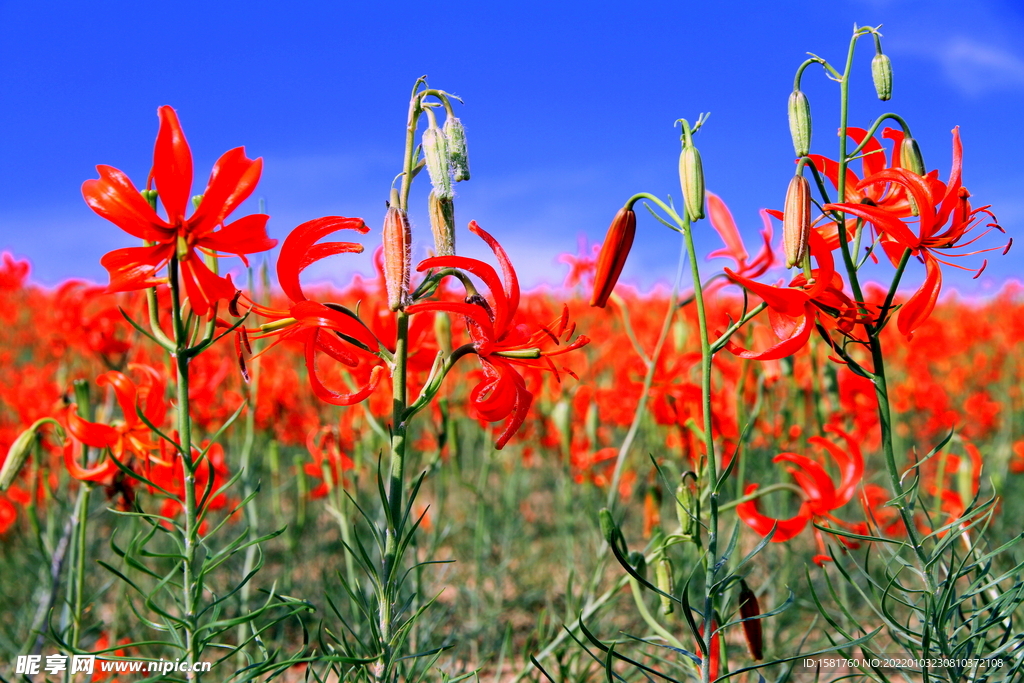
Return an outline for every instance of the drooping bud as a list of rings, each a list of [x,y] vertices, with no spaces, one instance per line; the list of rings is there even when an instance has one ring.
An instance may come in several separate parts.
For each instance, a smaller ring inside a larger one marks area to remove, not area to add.
[[[705,190],[705,184],[701,158],[698,150],[687,135],[680,157],[679,166],[679,172],[686,210],[689,220],[693,222],[704,218]]]
[[[883,53],[879,52],[873,57],[871,67],[873,80],[877,96],[881,101],[886,101],[891,98],[892,90],[892,69],[890,57]]]
[[[741,579],[741,588],[739,596],[739,606],[743,627],[749,650],[753,659],[758,661],[763,658],[763,642],[762,623],[760,619],[752,619],[761,614],[760,608],[756,596],[743,579]]]
[[[784,208],[783,242],[787,268],[802,264],[806,255],[811,222],[811,216],[810,187],[808,181],[801,174],[793,177],[788,188]]]
[[[455,183],[471,179],[468,161],[468,155],[465,132],[463,125],[459,119],[449,115],[444,122],[443,131],[448,141],[449,161]]]
[[[406,213],[397,208],[396,204],[392,203],[387,212],[384,223],[383,238],[385,281],[390,311],[400,311],[406,303],[410,279],[411,255],[411,230]]]
[[[670,595],[674,595],[674,583],[673,570],[671,562],[667,557],[662,556],[657,562],[655,568],[656,580],[656,584],[659,590]],[[664,595],[660,595],[661,609],[663,614],[667,615],[672,613],[674,609],[674,604],[672,599]]]
[[[789,126],[796,156],[800,158],[809,154],[812,128],[809,101],[805,94],[799,90],[794,90],[789,97],[788,110]]]
[[[699,507],[699,498],[696,493],[696,477],[693,472],[687,472],[682,476],[682,480],[675,493],[676,501],[676,513],[682,535],[693,538],[697,538],[700,512]]]
[[[595,273],[593,294],[590,302],[590,306],[605,307],[620,275],[634,240],[636,229],[636,214],[631,208],[623,207],[615,216],[610,226],[599,255]]]
[[[449,157],[448,141],[443,131],[435,125],[431,125],[424,133],[422,137],[422,146],[426,166],[434,191],[439,197],[451,199],[453,196]]]
[[[448,314],[444,312],[436,312],[434,318],[433,326],[436,340],[438,344],[438,348],[446,354],[450,354],[452,350],[452,344],[451,323]]]
[[[902,167],[918,175],[922,176],[926,175],[925,166],[920,148],[916,140],[908,135],[903,138],[900,150],[900,162]]]
[[[454,203],[451,197],[446,198],[440,197],[433,190],[428,196],[428,204],[431,228],[433,234],[436,256],[448,256],[455,255],[455,238]]]

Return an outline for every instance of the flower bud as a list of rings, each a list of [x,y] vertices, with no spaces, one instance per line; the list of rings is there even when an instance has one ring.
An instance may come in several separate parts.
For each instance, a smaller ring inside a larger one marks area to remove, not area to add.
[[[918,175],[922,176],[926,175],[925,167],[922,154],[919,146],[916,140],[909,136],[905,136],[902,142],[900,152],[900,162],[902,167]]]
[[[434,316],[433,327],[435,336],[439,349],[447,355],[451,353],[452,349],[452,344],[451,323],[448,314],[442,311],[437,311]]]
[[[681,152],[679,164],[679,172],[686,210],[688,217],[691,222],[704,218],[705,184],[701,158],[698,149],[689,141],[685,141]]]
[[[892,68],[890,58],[885,54],[878,52],[874,57],[871,64],[872,76],[877,96],[881,101],[886,101],[891,98],[892,88]]]
[[[606,508],[602,508],[599,512],[599,520],[601,532],[605,540],[610,546],[618,548],[622,551],[625,551],[625,543],[620,529],[613,519],[611,511]]]
[[[763,657],[763,636],[761,619],[751,619],[762,614],[756,596],[743,579],[741,579],[741,588],[739,596],[739,606],[741,618],[746,620],[742,622],[749,650],[753,659],[760,661]]]
[[[682,476],[683,480],[677,488],[675,493],[676,501],[676,514],[683,536],[696,537],[699,531],[699,498],[696,493],[695,488],[696,477],[692,472],[688,472]],[[687,481],[688,476],[691,480]]]
[[[10,446],[0,472],[0,490],[7,490],[14,481],[33,448],[37,440],[39,432],[42,426],[47,423],[53,424],[60,439],[64,440],[64,434],[62,426],[51,418],[40,418],[18,436]]]
[[[659,590],[670,595],[674,595],[674,581],[672,564],[669,559],[665,557],[660,557],[655,566],[656,584]],[[674,609],[673,599],[660,594],[661,609],[663,614],[667,615],[672,613]]]
[[[806,255],[811,222],[810,212],[811,208],[809,182],[801,175],[796,175],[790,182],[785,202],[784,209],[783,240],[787,269],[802,264]]]
[[[448,256],[455,255],[454,201],[451,197],[439,197],[437,193],[433,191],[428,196],[428,203],[430,222],[434,240],[436,256]]]
[[[450,116],[444,121],[443,132],[447,138],[449,158],[454,181],[459,182],[471,179],[468,163],[468,154],[464,127],[458,118]]]
[[[440,197],[449,199],[453,196],[448,145],[448,141],[442,130],[435,126],[428,127],[422,138],[422,146],[427,170],[435,193]]]
[[[411,230],[406,214],[393,204],[388,210],[384,221],[383,238],[385,281],[390,311],[400,311],[406,303],[410,277],[411,255]]]
[[[812,127],[809,100],[801,90],[794,90],[789,97],[788,108],[789,126],[796,156],[801,158],[809,153]]]
[[[636,214],[631,208],[623,207],[615,216],[610,226],[599,255],[595,273],[593,294],[590,302],[590,306],[605,307],[623,268],[635,236],[636,226]]]

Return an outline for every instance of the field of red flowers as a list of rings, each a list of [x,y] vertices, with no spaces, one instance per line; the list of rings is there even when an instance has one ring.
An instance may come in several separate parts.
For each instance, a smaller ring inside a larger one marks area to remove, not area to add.
[[[0,261],[0,571],[0,680],[75,680],[69,657],[174,663],[148,680],[555,680],[1020,680],[1024,667],[1023,535],[1024,291],[1012,284],[986,300],[966,301],[942,287],[942,272],[954,266],[983,271],[981,252],[1006,253],[1011,246],[988,206],[974,205],[962,183],[962,149],[954,128],[948,181],[926,168],[906,121],[885,113],[867,130],[844,124],[838,157],[810,153],[810,113],[799,79],[815,57],[800,67],[789,107],[797,167],[781,211],[765,210],[759,244],[749,251],[723,198],[707,192],[695,136],[706,120],[682,121],[681,207],[643,192],[626,200],[599,251],[561,257],[568,270],[563,285],[522,291],[497,229],[455,230],[453,184],[470,179],[465,136],[449,95],[417,80],[410,104],[406,153],[379,232],[359,218],[319,217],[295,227],[272,256],[263,212],[227,219],[255,190],[263,164],[236,147],[218,159],[203,194],[193,196],[193,158],[175,109],[161,106],[152,170],[143,190],[115,167],[101,165],[81,189],[88,207],[142,243],[104,255],[109,284],[69,281],[51,290],[32,284],[29,264],[5,252]],[[636,235],[640,203],[681,239],[679,274],[672,288],[641,294],[617,282]],[[413,264],[408,188],[423,169],[430,178],[431,256]],[[303,281],[306,267],[327,259],[370,258],[377,276],[330,288]],[[859,28],[851,41],[874,37],[873,79],[879,99],[888,100],[892,77],[875,28]],[[697,229],[717,233],[723,248],[696,255],[691,234]],[[482,240],[493,255],[488,261],[458,255],[462,240]],[[907,268],[925,272],[915,292],[899,287]],[[887,281],[875,284],[861,267],[873,261]],[[230,276],[221,271],[221,257],[241,257]]]

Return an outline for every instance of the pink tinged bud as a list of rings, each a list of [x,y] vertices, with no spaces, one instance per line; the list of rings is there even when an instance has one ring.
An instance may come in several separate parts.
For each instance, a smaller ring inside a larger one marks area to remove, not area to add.
[[[394,206],[388,208],[384,223],[383,236],[385,282],[390,310],[395,311],[401,310],[407,302],[410,277],[411,259],[411,230],[406,214]]]
[[[801,90],[794,90],[790,96],[788,104],[788,112],[789,126],[796,156],[801,157],[806,156],[810,150],[811,132],[811,116],[808,98]]]
[[[787,268],[802,264],[806,256],[811,220],[810,212],[811,208],[809,183],[803,176],[797,175],[791,180],[787,193],[784,209],[783,242]]]
[[[590,306],[605,307],[624,266],[635,236],[636,226],[636,212],[624,207],[614,217],[599,255],[594,280],[594,291],[590,302]]]

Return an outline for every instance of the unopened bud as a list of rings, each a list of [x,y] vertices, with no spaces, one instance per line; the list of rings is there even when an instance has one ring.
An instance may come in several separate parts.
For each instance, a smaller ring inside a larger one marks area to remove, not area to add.
[[[674,581],[672,563],[667,557],[661,557],[657,562],[655,567],[656,583],[659,590],[670,595],[674,595]],[[663,614],[667,615],[672,613],[674,609],[674,602],[671,598],[664,595],[660,595],[661,609]]]
[[[428,203],[430,222],[434,240],[436,256],[448,256],[455,255],[455,240],[454,203],[451,197],[439,197],[437,193],[432,191],[428,198]]]
[[[384,221],[383,238],[385,282],[390,310],[397,311],[403,308],[406,302],[410,278],[411,254],[411,230],[406,214],[392,204],[388,210]]]
[[[809,154],[812,128],[809,101],[805,94],[799,90],[794,90],[789,97],[788,108],[789,125],[795,152],[797,157],[802,157]]]
[[[446,354],[450,354],[452,350],[452,344],[451,323],[448,314],[442,311],[435,313],[433,325],[436,340],[438,344],[438,348]]]
[[[622,207],[615,216],[610,226],[599,255],[595,273],[593,294],[590,302],[590,306],[605,307],[624,266],[633,242],[636,230],[636,214],[631,208]]]
[[[685,536],[696,537],[698,531],[699,517],[699,500],[694,489],[695,476],[691,471],[683,475],[682,480],[675,493],[676,501],[676,515],[681,529],[681,533]],[[688,477],[691,481],[687,481]]]
[[[453,196],[448,147],[448,141],[442,130],[435,126],[428,127],[422,138],[422,146],[427,170],[435,193],[440,197],[449,199]]]
[[[10,446],[0,472],[0,490],[7,490],[14,481],[33,448],[37,440],[39,432],[42,426],[47,423],[53,424],[61,440],[65,439],[62,426],[51,418],[40,418],[18,436]]]
[[[923,177],[926,173],[922,154],[919,146],[916,140],[909,136],[905,136],[902,142],[900,152],[900,161],[903,168]]]
[[[752,618],[761,615],[759,604],[756,596],[743,579],[741,579],[741,588],[739,596],[739,608],[745,635],[750,653],[754,660],[761,660],[763,656],[763,637],[761,620]]]
[[[789,185],[785,202],[784,209],[783,242],[787,268],[802,264],[806,255],[811,222],[811,216],[810,187],[808,181],[801,174],[793,177]]]
[[[448,142],[449,161],[455,183],[471,179],[468,161],[468,154],[464,126],[458,118],[450,116],[444,121],[443,132],[447,138]]]
[[[877,96],[881,101],[886,101],[891,98],[892,90],[892,70],[891,61],[887,54],[879,52],[873,57],[871,67],[872,75]]]
[[[701,158],[699,152],[690,140],[684,142],[679,163],[679,171],[682,189],[684,196],[686,211],[691,222],[704,218],[705,184]]]

